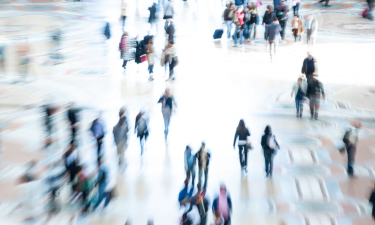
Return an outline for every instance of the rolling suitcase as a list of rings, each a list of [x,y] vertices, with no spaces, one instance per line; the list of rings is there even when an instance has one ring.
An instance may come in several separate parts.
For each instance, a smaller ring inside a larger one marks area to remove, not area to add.
[[[221,39],[222,36],[224,31],[222,30],[224,29],[218,29],[216,30],[215,31],[213,37],[215,39]]]

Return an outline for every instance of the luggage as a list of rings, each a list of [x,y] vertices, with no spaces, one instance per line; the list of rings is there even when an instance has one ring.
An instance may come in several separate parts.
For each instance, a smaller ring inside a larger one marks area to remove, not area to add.
[[[147,55],[145,54],[140,56],[140,61],[141,63],[147,61]]]
[[[362,13],[362,17],[365,18],[366,18],[369,11],[369,10],[367,7]]]
[[[213,39],[221,39],[222,36],[224,31],[222,30],[224,29],[216,29],[213,35]]]

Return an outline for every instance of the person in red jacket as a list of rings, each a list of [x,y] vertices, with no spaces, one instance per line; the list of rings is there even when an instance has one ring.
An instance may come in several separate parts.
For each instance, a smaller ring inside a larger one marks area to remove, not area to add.
[[[243,31],[244,19],[243,6],[241,5],[236,11],[234,16],[236,16],[237,17],[233,19],[233,22],[236,26],[234,36],[235,47],[238,47],[242,45],[243,43]],[[238,45],[238,36],[239,34],[240,41],[240,45]]]

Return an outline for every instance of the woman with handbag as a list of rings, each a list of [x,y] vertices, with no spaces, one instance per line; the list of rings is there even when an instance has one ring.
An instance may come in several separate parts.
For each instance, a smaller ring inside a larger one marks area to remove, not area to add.
[[[237,138],[239,139],[238,142],[239,154],[240,164],[243,171],[247,172],[247,157],[248,147],[249,147],[247,138],[250,136],[250,132],[249,131],[246,127],[243,119],[241,119],[237,128],[236,131],[234,139],[233,147],[235,150],[235,146]]]
[[[277,150],[281,148],[280,147],[276,140],[275,136],[272,134],[272,130],[270,126],[268,124],[265,129],[264,134],[261,139],[261,146],[262,146],[265,159],[265,165],[266,177],[272,177],[273,167],[273,161],[275,154],[276,156]]]
[[[295,40],[295,42],[301,42],[301,35],[303,34],[304,30],[304,26],[302,21],[299,17],[299,15],[295,15],[294,18],[291,23],[292,30]]]

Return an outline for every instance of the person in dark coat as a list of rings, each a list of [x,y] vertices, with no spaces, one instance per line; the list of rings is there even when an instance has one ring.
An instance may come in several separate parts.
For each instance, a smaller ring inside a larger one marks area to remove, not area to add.
[[[312,78],[313,73],[314,75],[315,69],[314,58],[310,52],[307,52],[308,56],[308,57],[304,59],[301,71],[302,74],[305,74],[308,81],[308,84]]]
[[[166,140],[169,132],[169,126],[172,112],[173,104],[176,106],[176,105],[172,96],[170,96],[170,92],[169,89],[166,89],[164,95],[159,99],[158,103],[161,103],[162,105],[162,112],[165,126],[164,135],[165,133],[165,138]]]
[[[261,139],[261,147],[262,145],[265,161],[265,165],[266,177],[272,177],[273,169],[273,161],[275,154],[276,156],[277,150],[281,148],[280,147],[276,140],[275,136],[272,134],[272,130],[270,126],[268,124],[265,129],[264,134]]]
[[[238,142],[239,154],[240,164],[243,171],[247,172],[247,139],[250,135],[250,133],[248,129],[245,125],[244,120],[241,119],[237,128],[236,131],[234,139],[233,147],[235,150],[235,145],[237,138],[239,139]]]
[[[276,16],[273,9],[273,6],[269,5],[267,5],[266,11],[263,17],[262,25],[264,25],[265,26],[264,39],[267,40],[266,37],[267,32],[268,28],[269,25],[273,23],[273,18],[277,17]]]
[[[106,25],[104,30],[104,34],[108,40],[109,39],[111,38],[110,23],[108,22],[106,22]]]
[[[282,40],[284,40],[285,36],[285,31],[288,19],[288,8],[286,4],[285,6],[285,1],[283,0],[282,1],[276,9],[276,15],[279,21],[279,23],[281,28],[280,35]]]
[[[151,29],[155,26],[157,31],[156,19],[157,19],[156,17],[157,5],[154,1],[153,5],[148,8],[148,9],[150,12],[149,18],[148,21],[150,24],[150,29]],[[146,43],[148,43],[147,41]]]
[[[168,37],[168,41],[171,42],[169,41],[174,41],[174,37],[175,31],[174,25],[172,21],[170,21],[166,29],[166,33]]]
[[[347,152],[348,158],[348,162],[347,171],[349,176],[353,176],[354,174],[354,164],[357,146],[358,144],[358,138],[359,130],[361,126],[361,124],[360,122],[356,122],[349,130],[347,130],[344,136],[343,141],[345,143],[345,147]]]
[[[195,196],[191,197],[190,204],[190,208],[185,212],[183,217],[187,215],[193,208],[194,206],[197,207],[200,217],[200,225],[206,225],[207,223],[207,217],[209,208],[209,204],[208,200],[205,196],[206,192],[204,189],[202,192],[200,186],[198,186],[198,190]]]
[[[68,110],[67,114],[69,122],[70,122],[71,136],[71,140],[74,141],[76,140],[76,135],[78,124],[78,120],[77,115],[79,111],[76,108],[70,107]]]
[[[209,165],[211,154],[208,152],[207,151],[205,147],[205,143],[203,142],[199,151],[196,153],[195,158],[197,159],[198,163],[199,172],[198,175],[198,188],[201,188],[201,180],[203,172],[204,172],[205,176],[204,184],[203,186],[203,190],[205,191],[207,186],[208,176]]]
[[[307,97],[309,98],[310,104],[311,119],[315,118],[316,121],[318,118],[318,111],[320,107],[320,101],[323,96],[323,101],[325,98],[325,94],[323,85],[318,79],[317,75],[315,75],[312,79],[312,80],[308,82],[308,85],[306,93]]]

